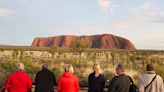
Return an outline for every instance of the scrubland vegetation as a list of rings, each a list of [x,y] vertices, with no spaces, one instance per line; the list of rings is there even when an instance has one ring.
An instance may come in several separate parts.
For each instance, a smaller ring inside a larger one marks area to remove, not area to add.
[[[141,50],[135,51],[119,50],[99,49],[93,49],[75,48],[71,49],[51,48],[43,48],[45,49],[37,48],[30,48],[30,50],[27,46],[26,49],[21,49],[15,48],[11,49],[11,48],[0,49],[1,54],[0,55],[0,85],[3,85],[6,80],[7,76],[15,71],[15,64],[20,61],[24,63],[26,67],[25,71],[29,74],[34,81],[35,77],[35,74],[39,71],[42,64],[47,63],[49,66],[50,70],[52,70],[58,78],[64,71],[63,68],[65,63],[69,63],[73,64],[75,71],[75,73],[78,77],[80,81],[80,85],[83,86],[87,86],[87,80],[88,76],[92,71],[93,73],[92,66],[95,62],[97,62],[101,65],[102,69],[102,73],[104,74],[105,78],[111,80],[114,75],[115,77],[115,65],[119,63],[125,65],[126,69],[126,73],[134,79],[136,85],[138,83],[138,79],[145,71],[145,67],[147,63],[154,63],[158,66],[156,71],[164,80],[164,51],[151,51]],[[4,52],[5,54],[5,50],[13,50],[11,58],[8,57],[3,55]],[[31,57],[35,55],[34,51],[38,51],[42,53],[43,53],[41,57]],[[50,56],[46,57],[47,58],[43,57],[45,54],[45,52],[50,54]],[[30,55],[26,55],[28,50],[30,53]]]

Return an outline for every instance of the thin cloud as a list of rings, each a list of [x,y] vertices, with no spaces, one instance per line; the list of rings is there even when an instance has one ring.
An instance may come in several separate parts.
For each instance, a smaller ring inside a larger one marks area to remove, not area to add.
[[[164,41],[164,37],[159,37],[155,38],[151,37],[152,38],[145,39],[145,42],[144,40],[145,43],[142,43],[145,45],[146,44],[148,48],[153,49],[160,49],[164,50],[164,43],[163,45]],[[152,43],[153,43],[153,44],[152,45]]]
[[[29,4],[30,2],[30,0],[17,0],[20,2],[25,4]]]
[[[164,12],[159,12],[161,13],[157,13],[153,14],[153,18],[154,17],[151,21],[151,22],[156,23],[164,23]]]
[[[129,19],[119,21],[115,22],[113,26],[111,27],[118,30],[126,30],[135,28],[139,26],[144,23],[150,23],[150,21],[153,22],[159,22],[161,23],[162,22],[163,24],[164,20],[164,13],[157,10],[159,10],[159,5],[156,3],[146,2],[142,4],[143,5],[138,6],[135,8],[130,8],[129,10],[132,15]]]
[[[159,23],[164,23],[164,17],[157,19],[152,21],[152,22]]]
[[[137,16],[139,17],[134,17],[130,19],[124,20],[119,21],[115,23],[114,24],[112,27],[114,29],[121,30],[125,30],[132,29],[138,26],[143,22],[145,21],[146,16]]]
[[[113,29],[122,30],[127,30],[139,27],[141,24],[150,23],[164,23],[164,15],[160,12],[156,13],[151,13],[139,16],[128,18],[130,19],[122,20],[118,21],[113,24],[112,27]]]
[[[156,11],[157,11],[160,7],[158,3],[146,2],[141,5],[134,8],[130,8],[128,9],[132,15],[133,14],[135,16],[136,16],[149,13]]]
[[[11,9],[4,8],[0,8],[0,17],[12,18],[12,16],[15,12]]]
[[[65,34],[66,36],[66,34],[77,35],[91,35],[98,34],[104,32],[105,34],[105,31],[101,30],[103,29],[95,26],[83,26],[75,25],[77,26],[73,25],[70,25],[68,26],[68,25],[61,28],[53,27],[49,27],[48,30],[51,31],[58,30],[58,31],[54,33],[59,35],[63,34],[61,35]]]
[[[109,12],[113,13],[114,11],[115,6],[112,2],[111,0],[98,0],[98,2],[103,11],[108,12]]]
[[[18,2],[28,6],[31,6],[32,4],[32,0],[18,0]]]

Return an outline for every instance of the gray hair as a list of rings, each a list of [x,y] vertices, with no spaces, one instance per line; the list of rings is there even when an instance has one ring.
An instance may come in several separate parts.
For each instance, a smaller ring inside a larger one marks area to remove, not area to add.
[[[48,65],[47,64],[43,64],[42,67],[42,69],[47,69],[48,67]]]
[[[125,72],[125,69],[123,65],[122,64],[118,64],[116,67],[116,68],[122,70],[120,71]]]
[[[24,64],[22,62],[18,62],[16,65],[16,67],[18,70],[19,71],[24,71]]]

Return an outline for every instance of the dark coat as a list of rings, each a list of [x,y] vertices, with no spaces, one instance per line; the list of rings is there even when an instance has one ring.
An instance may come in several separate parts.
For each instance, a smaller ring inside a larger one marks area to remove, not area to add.
[[[35,86],[35,92],[54,92],[54,87],[56,84],[56,79],[54,73],[50,71],[47,69],[43,69],[36,74],[35,84],[36,88]]]
[[[104,76],[100,74],[98,77],[95,77],[95,73],[91,73],[88,78],[89,85],[88,88],[89,86],[88,92],[103,92],[103,91],[105,84],[105,80]]]
[[[129,77],[123,74],[119,76],[116,76],[112,79],[108,88],[108,92],[129,92],[130,85],[131,81]]]

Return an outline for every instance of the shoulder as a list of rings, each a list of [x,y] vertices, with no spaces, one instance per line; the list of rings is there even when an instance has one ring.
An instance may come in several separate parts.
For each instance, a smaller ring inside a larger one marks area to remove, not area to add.
[[[146,73],[142,75],[139,79],[140,80],[144,80],[148,78],[156,76],[154,75],[156,74],[151,75],[153,74],[148,74]]]
[[[59,76],[59,80],[62,80],[64,78],[64,74],[63,74]]]
[[[157,80],[162,81],[163,81],[162,77],[159,75],[157,75]]]
[[[54,74],[52,71],[48,70],[51,75],[55,75]]]
[[[119,77],[118,76],[114,76],[112,79],[112,81],[116,81]]]
[[[129,77],[121,76],[114,76],[111,81],[116,81],[114,82],[118,81],[119,82],[127,80],[125,79]]]
[[[74,79],[77,80],[78,80],[78,77],[75,75],[73,75]]]
[[[90,74],[89,73],[89,77],[94,76],[94,72]]]
[[[45,74],[53,75],[55,74],[51,71],[47,69],[43,70],[47,73]]]
[[[104,75],[102,74],[98,75],[101,77],[104,77]]]
[[[126,75],[123,76],[125,79],[132,80],[132,78],[130,76]]]
[[[27,76],[25,77],[30,78],[29,74],[28,74],[25,72],[23,72],[22,75]]]
[[[16,72],[11,74],[10,73],[9,77],[15,76],[16,74]]]
[[[118,78],[118,76],[114,76],[112,79]]]
[[[74,78],[78,79],[78,78],[75,74],[74,76],[73,74]]]
[[[140,80],[144,79],[147,75],[148,74],[144,74],[139,77]]]
[[[128,78],[129,76],[125,74],[123,74],[118,77],[123,77]]]
[[[41,70],[36,73],[39,74],[43,71]]]
[[[102,74],[98,75],[101,77],[99,78],[105,79],[104,75]]]
[[[8,79],[10,79],[14,77],[15,75],[15,73],[11,73],[13,74],[8,75]]]
[[[129,82],[133,81],[131,77],[127,75],[122,75],[121,78],[121,80],[128,82]]]
[[[115,85],[118,80],[118,76],[114,76],[110,81],[110,85]]]

